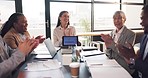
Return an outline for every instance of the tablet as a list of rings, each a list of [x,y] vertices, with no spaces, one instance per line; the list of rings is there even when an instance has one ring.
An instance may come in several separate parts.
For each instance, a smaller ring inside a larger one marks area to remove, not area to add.
[[[63,36],[62,39],[62,46],[74,46],[78,45],[78,36]]]

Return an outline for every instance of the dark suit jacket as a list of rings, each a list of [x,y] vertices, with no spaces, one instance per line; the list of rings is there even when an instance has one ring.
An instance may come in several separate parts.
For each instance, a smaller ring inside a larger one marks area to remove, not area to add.
[[[142,73],[142,78],[148,78],[148,54],[144,60],[143,59],[144,47],[144,43],[147,43],[145,42],[144,41],[144,40],[146,36],[147,35],[144,35],[142,40],[140,44],[140,50],[139,57],[140,58],[136,59],[135,64],[135,69]]]
[[[116,46],[115,47],[115,43],[112,44],[112,45],[108,47],[106,51],[107,55],[110,59],[114,59],[124,68],[131,74],[133,74],[134,70],[129,68],[129,67],[122,55],[120,55]],[[126,42],[128,42],[133,45],[134,45],[135,41],[136,34],[132,31],[126,28],[126,26],[125,26],[122,32],[121,33],[121,34],[118,40],[118,43],[123,45],[126,46]],[[114,32],[115,30],[111,32],[111,36],[113,37],[115,33]]]
[[[21,37],[17,31],[12,27],[5,35],[3,38],[4,40],[8,45],[9,46],[14,49],[17,48],[19,43],[23,41]],[[29,33],[28,32],[27,30],[25,33],[24,31],[24,35],[28,37],[30,37]]]

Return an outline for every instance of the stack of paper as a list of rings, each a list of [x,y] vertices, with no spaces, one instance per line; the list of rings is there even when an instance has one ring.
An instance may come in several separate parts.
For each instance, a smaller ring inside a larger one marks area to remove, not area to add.
[[[86,59],[86,64],[88,67],[91,74],[92,78],[132,78],[130,74],[121,66],[114,60],[108,59],[107,59],[105,55],[99,55],[97,56],[93,57],[95,56]]]
[[[91,73],[92,78],[133,78],[131,76],[124,68],[120,67],[110,67],[104,66],[106,67],[93,67],[89,68]]]
[[[29,63],[27,65],[26,70],[29,71],[39,71],[48,70],[55,69],[59,69],[61,66],[57,60],[50,60],[46,61],[40,61]]]

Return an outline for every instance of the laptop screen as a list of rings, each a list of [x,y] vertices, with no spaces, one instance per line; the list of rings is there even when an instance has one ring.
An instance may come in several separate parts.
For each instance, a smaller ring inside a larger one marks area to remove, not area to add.
[[[50,54],[52,57],[50,58],[54,58],[57,52],[57,51],[52,42],[50,38],[48,38],[44,40],[44,42],[47,48],[50,53]]]
[[[63,36],[62,39],[62,45],[65,46],[73,46],[78,45],[78,36]]]

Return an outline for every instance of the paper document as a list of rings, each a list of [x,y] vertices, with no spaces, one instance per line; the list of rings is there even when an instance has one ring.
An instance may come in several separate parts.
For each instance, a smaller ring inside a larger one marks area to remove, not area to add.
[[[131,76],[124,68],[120,67],[121,68],[117,67],[101,67],[97,68],[89,68],[91,73],[92,78],[133,78]]]
[[[52,60],[53,59],[46,61],[40,61],[29,63],[27,65],[26,70],[29,71],[39,71],[46,70],[59,69],[61,66],[57,60],[56,59]]]
[[[87,66],[90,67],[101,67],[103,66],[106,67],[104,66],[109,67],[122,67],[114,60],[86,60]]]
[[[91,51],[83,51],[79,54],[82,56],[88,57],[89,56],[100,55],[105,53],[103,52],[102,52],[99,50],[93,50]]]

